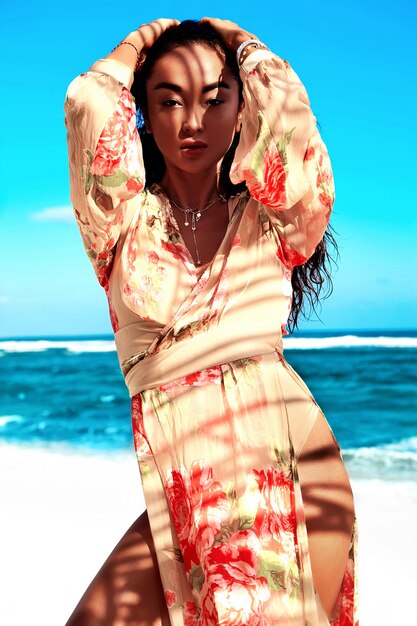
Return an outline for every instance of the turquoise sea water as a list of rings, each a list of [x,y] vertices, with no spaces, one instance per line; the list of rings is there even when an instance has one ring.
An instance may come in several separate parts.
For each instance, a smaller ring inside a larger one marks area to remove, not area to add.
[[[356,332],[302,333],[285,338],[285,356],[306,382],[323,410],[343,450],[351,476],[387,480],[417,482],[417,331],[401,332]],[[74,450],[81,448],[103,453],[111,450],[132,449],[129,397],[119,368],[113,340],[109,337],[56,337],[51,339],[41,338],[0,340],[0,441],[38,446],[60,446]]]

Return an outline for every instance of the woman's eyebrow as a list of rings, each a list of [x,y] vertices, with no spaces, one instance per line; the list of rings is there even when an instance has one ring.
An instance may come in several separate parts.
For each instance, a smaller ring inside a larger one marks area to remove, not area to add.
[[[182,93],[183,89],[178,85],[172,83],[164,82],[159,82],[154,88],[154,90],[162,89],[166,89],[180,93]]]
[[[220,88],[226,89],[230,89],[230,88],[229,84],[224,81],[220,81],[213,83],[206,86],[202,89],[202,93],[206,93],[215,89],[222,89]]]
[[[173,83],[165,82],[159,82],[154,88],[154,90],[163,89],[167,89],[179,93],[183,93],[183,88],[180,86]],[[204,86],[201,93],[206,93],[215,89],[230,89],[230,85],[224,81],[218,81],[205,86]]]

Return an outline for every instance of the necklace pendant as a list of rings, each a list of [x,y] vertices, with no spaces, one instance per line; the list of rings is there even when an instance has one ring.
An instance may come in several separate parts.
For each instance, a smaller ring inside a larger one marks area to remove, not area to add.
[[[192,214],[192,223],[191,227],[194,232],[196,229],[196,216],[193,212]]]
[[[198,211],[195,215],[196,220],[199,221],[202,215],[200,211]]]
[[[187,209],[185,212],[185,219],[184,224],[187,228],[189,226],[188,215],[189,211]]]

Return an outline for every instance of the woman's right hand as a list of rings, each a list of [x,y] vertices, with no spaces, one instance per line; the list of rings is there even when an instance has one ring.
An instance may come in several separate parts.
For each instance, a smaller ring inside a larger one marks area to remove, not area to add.
[[[162,33],[169,28],[179,24],[178,20],[170,18],[159,18],[147,24],[141,25],[137,30],[132,32],[137,35],[141,43],[141,50],[145,50],[152,46]]]
[[[108,58],[113,58],[123,63],[128,66],[133,70],[137,69],[143,61],[146,54],[146,50],[150,48],[164,31],[171,27],[179,24],[178,20],[170,18],[160,18],[149,23],[141,25],[137,30],[131,32],[121,43],[127,43],[132,45],[118,45],[108,56]]]

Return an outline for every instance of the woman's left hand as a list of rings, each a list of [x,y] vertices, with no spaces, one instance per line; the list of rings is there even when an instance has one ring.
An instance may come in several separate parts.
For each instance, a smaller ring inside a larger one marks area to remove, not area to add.
[[[224,20],[217,18],[204,17],[199,21],[208,23],[218,32],[226,46],[236,51],[241,44],[249,39],[257,39],[256,36],[243,29],[236,24],[229,20]]]

